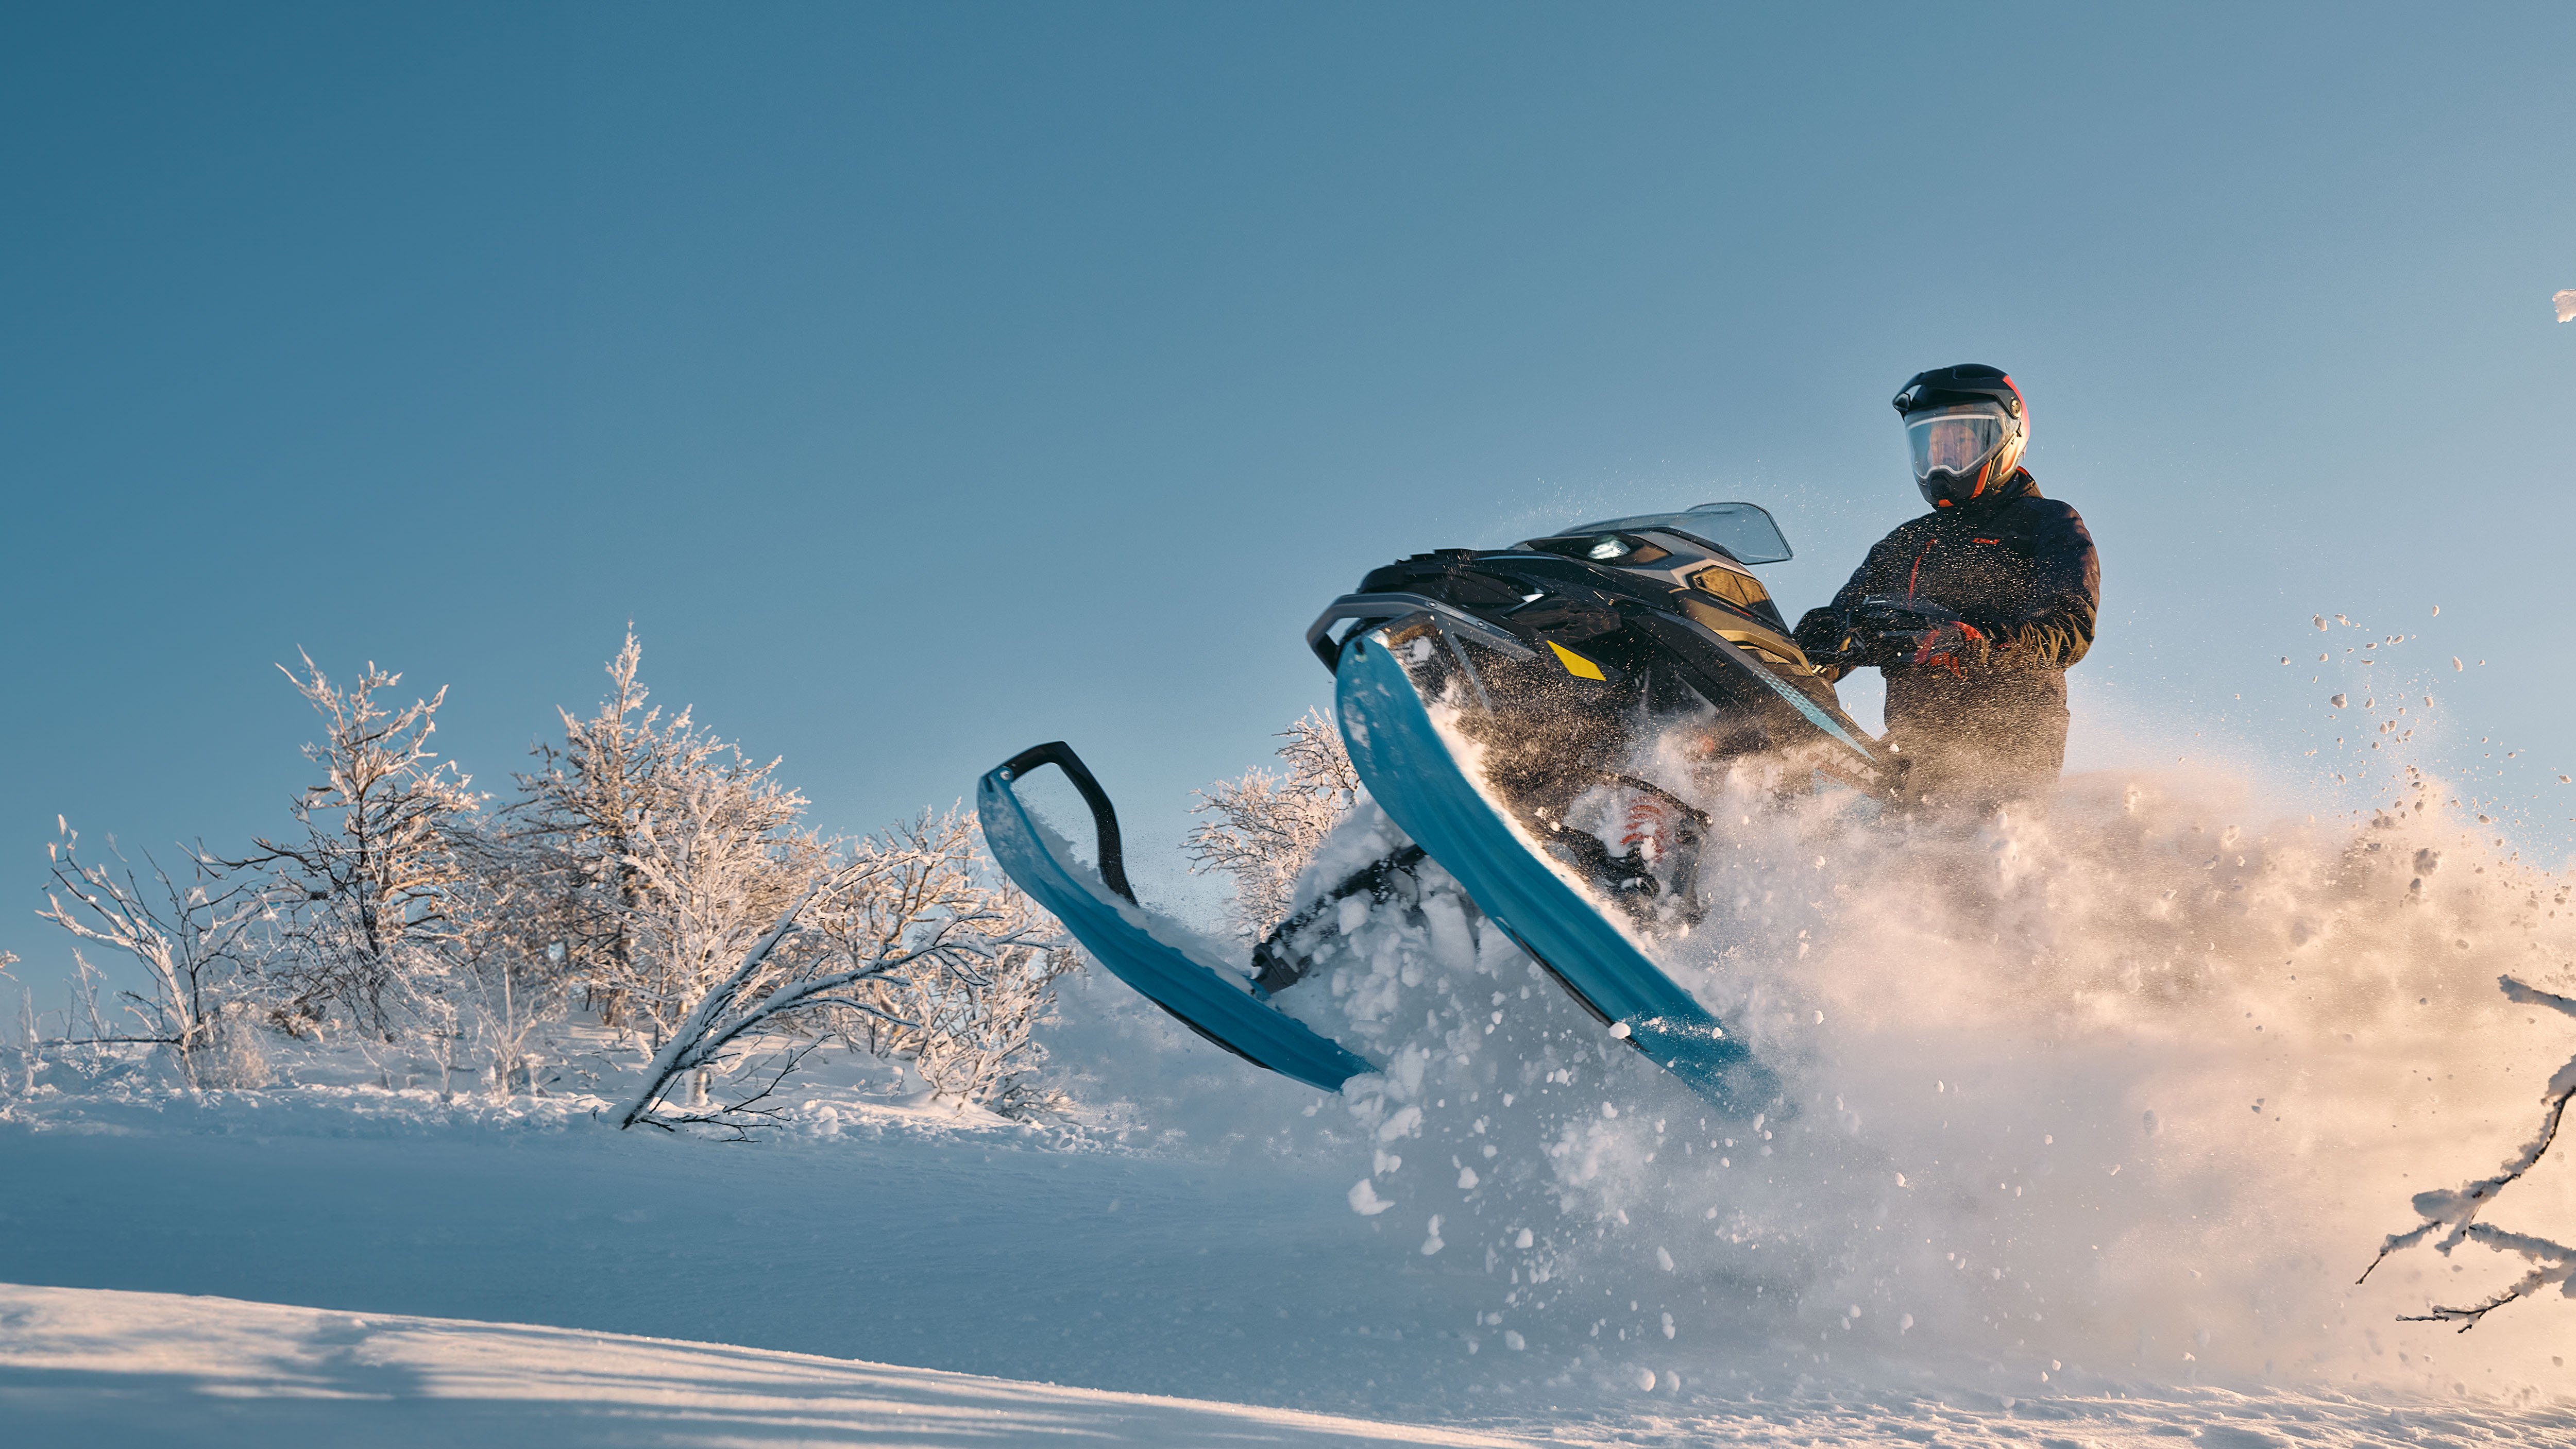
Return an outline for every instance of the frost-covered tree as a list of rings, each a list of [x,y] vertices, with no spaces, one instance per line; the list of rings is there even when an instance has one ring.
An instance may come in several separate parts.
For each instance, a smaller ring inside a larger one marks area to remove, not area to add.
[[[1319,713],[1311,710],[1278,736],[1288,741],[1276,752],[1285,765],[1284,775],[1262,767],[1202,790],[1192,813],[1212,817],[1192,827],[1185,844],[1195,872],[1222,871],[1233,879],[1237,928],[1248,937],[1258,938],[1289,915],[1294,880],[1327,834],[1358,798],[1360,782],[1334,725]]]
[[[1057,972],[1062,944],[1053,922],[983,878],[969,823],[953,812],[846,845],[806,863],[805,885],[741,952],[728,972],[710,981],[652,1059],[644,1085],[619,1115],[622,1126],[709,1123],[741,1129],[770,1114],[762,1103],[820,1040],[823,1026],[855,1015],[887,1026],[884,1045],[896,1054],[927,1054],[933,1071],[960,1096],[1004,1106],[1027,1050],[1025,1022],[1044,1010],[1042,992]],[[678,1082],[712,1070],[768,1078],[751,1093],[710,1108],[696,1098],[675,1109],[666,1102]],[[980,990],[980,1008],[966,1000]]]
[[[362,1030],[390,1038],[433,983],[445,975],[464,926],[459,909],[468,874],[455,841],[480,808],[467,777],[429,748],[446,690],[397,710],[377,698],[399,684],[401,676],[370,665],[354,683],[342,689],[304,655],[305,677],[284,671],[325,723],[324,736],[303,750],[324,777],[298,794],[292,808],[302,837],[282,843],[259,837],[257,854],[229,865],[266,867],[297,896],[283,952],[273,968],[285,990],[287,1019],[318,1023],[331,1002],[338,1002]]]
[[[81,861],[77,834],[58,816],[59,839],[47,847],[54,886],[47,891],[48,909],[37,913],[80,940],[103,945],[133,957],[150,981],[150,993],[122,993],[141,1030],[124,1040],[156,1042],[167,1048],[183,1080],[191,1087],[248,1084],[206,1060],[224,1023],[225,1007],[243,994],[245,969],[254,961],[249,933],[272,915],[268,886],[264,879],[230,879],[219,864],[197,851],[188,852],[192,871],[184,882],[175,879],[146,853],[149,886],[110,841],[115,866]]]
[[[751,766],[737,755],[719,760],[712,756],[674,780],[669,796],[639,820],[625,861],[640,881],[639,903],[631,915],[635,947],[629,972],[611,983],[648,1027],[655,1046],[662,1045],[717,979],[725,976],[786,906],[801,894],[822,867],[822,846],[797,828],[804,799],[771,778],[774,765]]]
[[[604,1024],[622,1025],[627,1007],[617,985],[637,975],[636,915],[645,898],[642,877],[630,862],[640,821],[663,799],[676,775],[689,767],[687,741],[694,733],[686,711],[666,726],[639,678],[640,646],[630,627],[618,655],[606,666],[613,688],[588,719],[559,708],[565,740],[535,747],[540,768],[518,776],[523,798],[510,811],[510,836],[532,848],[530,887],[551,904],[549,952],[560,959],[568,974],[590,986]]]
[[[841,960],[875,959],[955,923],[984,947],[944,957],[937,968],[874,976],[853,987],[850,995],[872,1009],[842,1014],[842,1035],[881,1057],[906,1061],[940,1097],[1016,1116],[1049,1109],[1056,1101],[1029,1080],[1044,1056],[1033,1035],[1053,1004],[1055,981],[1078,964],[1052,920],[990,865],[971,820],[952,812],[922,815],[858,846],[853,855],[878,862],[861,889],[844,892],[818,913],[818,930]]]
[[[607,669],[613,689],[586,720],[563,710],[564,742],[539,747],[540,769],[520,777],[524,798],[510,813],[510,834],[533,849],[542,871],[530,875],[532,891],[551,894],[553,932],[569,977],[587,984],[606,1024],[638,1023],[658,1047],[715,977],[722,976],[804,885],[821,848],[797,827],[806,800],[774,779],[778,760],[759,765],[696,724],[687,709],[665,719],[638,678],[641,648],[631,630]]]

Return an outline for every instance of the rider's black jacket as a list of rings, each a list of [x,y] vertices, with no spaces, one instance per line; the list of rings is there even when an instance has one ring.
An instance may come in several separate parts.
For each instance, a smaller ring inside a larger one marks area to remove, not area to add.
[[[2066,724],[2064,671],[2083,657],[2092,642],[2099,605],[2099,564],[2093,540],[2075,508],[2042,496],[2027,471],[2016,471],[1994,502],[1972,509],[1939,509],[1901,525],[1873,548],[1827,610],[1810,611],[1797,630],[1802,647],[1830,650],[1841,626],[1833,611],[1851,609],[1871,595],[1945,606],[1986,635],[1959,652],[1957,667],[1887,663],[1887,728],[1901,748],[1922,755],[1962,746],[1997,753],[2009,773],[2053,776],[2062,761]]]

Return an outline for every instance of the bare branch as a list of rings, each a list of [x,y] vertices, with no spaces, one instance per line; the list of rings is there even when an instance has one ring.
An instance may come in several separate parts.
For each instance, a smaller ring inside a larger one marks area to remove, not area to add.
[[[2446,1256],[2463,1243],[2473,1241],[2535,1264],[2517,1284],[2479,1304],[2462,1307],[2433,1306],[2427,1315],[2401,1317],[2399,1321],[2460,1321],[2464,1333],[2491,1311],[2550,1284],[2568,1285],[2576,1274],[2576,1250],[2548,1240],[2506,1230],[2478,1221],[2478,1217],[2508,1187],[2534,1168],[2553,1144],[2572,1099],[2576,1099],[2576,1058],[2554,1073],[2544,1090],[2542,1118],[2537,1132],[2492,1176],[2452,1189],[2433,1189],[2416,1195],[2410,1205],[2423,1221],[2408,1231],[2388,1236],[2377,1256],[2356,1282],[2364,1282],[2391,1254],[2418,1245],[2441,1228],[2449,1230],[2433,1247]],[[2504,995],[2516,1004],[2543,1006],[2576,1018],[2576,1000],[2539,990],[2506,975],[2498,982]]]

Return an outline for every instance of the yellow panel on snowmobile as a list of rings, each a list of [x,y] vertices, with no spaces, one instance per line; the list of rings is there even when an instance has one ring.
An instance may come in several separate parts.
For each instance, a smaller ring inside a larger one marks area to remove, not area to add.
[[[1606,682],[1602,670],[1591,661],[1551,641],[1547,641],[1569,674],[1582,678]]]

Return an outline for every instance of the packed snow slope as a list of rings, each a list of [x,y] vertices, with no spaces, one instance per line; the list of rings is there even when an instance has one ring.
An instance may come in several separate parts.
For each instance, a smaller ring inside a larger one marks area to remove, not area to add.
[[[0,1405],[13,1443],[117,1446],[282,1446],[362,1443],[376,1449],[473,1444],[563,1446],[841,1444],[961,1447],[1069,1436],[1175,1449],[1219,1443],[1341,1447],[1394,1443],[1508,1448],[1525,1440],[1472,1431],[1027,1383],[773,1352],[530,1326],[342,1313],[213,1299],[0,1285]]]
[[[1843,1395],[1643,1407],[1624,1416],[1551,1414],[1522,1434],[1081,1389],[764,1351],[553,1328],[295,1308],[222,1299],[0,1285],[0,1409],[14,1444],[289,1449],[310,1445],[652,1446],[868,1445],[961,1446],[1071,1438],[1139,1445],[1504,1446],[1532,1443],[1891,1445],[1941,1444],[2146,1449],[2185,1438],[2230,1449],[2298,1443],[2335,1445],[2564,1442],[2576,1419],[2460,1405],[2393,1411],[2340,1398],[2247,1397],[2207,1392],[2161,1401],[2109,1398],[1962,1404],[1941,1396]]]

